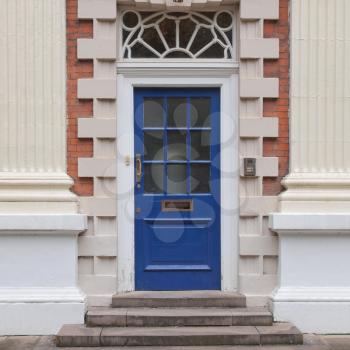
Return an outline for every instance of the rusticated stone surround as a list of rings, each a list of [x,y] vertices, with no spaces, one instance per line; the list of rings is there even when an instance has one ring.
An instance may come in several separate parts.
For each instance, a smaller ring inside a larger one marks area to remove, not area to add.
[[[68,22],[68,119],[69,123],[68,134],[68,161],[70,174],[75,180],[75,192],[80,195],[80,211],[88,215],[88,230],[79,237],[79,260],[78,265],[80,286],[89,297],[89,303],[95,305],[108,304],[116,288],[116,221],[115,168],[116,150],[115,146],[116,128],[116,73],[115,69],[116,57],[116,0],[67,0]]]
[[[69,81],[68,90],[69,146],[68,161],[70,174],[75,178],[75,190],[80,196],[80,211],[89,215],[89,230],[79,238],[79,265],[80,285],[88,295],[90,304],[108,304],[116,286],[116,200],[116,124],[117,120],[116,105],[117,13],[116,0],[78,0],[67,0],[69,19],[68,39],[69,43],[68,63]],[[279,28],[288,24],[286,15],[288,0],[256,0],[241,0],[240,7],[240,152],[241,157],[257,157],[258,176],[254,178],[240,178],[241,209],[240,214],[240,259],[239,282],[241,291],[252,297],[252,303],[263,303],[276,284],[277,264],[277,238],[267,229],[267,215],[277,209],[276,191],[266,190],[270,186],[264,178],[271,182],[284,174],[286,163],[279,169],[279,156],[287,154],[278,150],[283,141],[265,141],[278,137],[281,130],[286,131],[284,117],[278,107],[281,102],[277,102],[281,91],[278,78],[283,70],[280,66],[284,61],[280,60]],[[201,5],[195,0],[185,2],[184,7],[199,9]],[[167,2],[157,3],[156,9],[167,8]],[[266,102],[272,106],[266,114]],[[272,72],[267,67],[276,65]],[[145,6],[154,5],[151,0]],[[219,2],[212,8],[219,8]],[[74,41],[78,36],[77,47]]]
[[[241,157],[253,157],[260,158],[266,164],[265,171],[255,178],[241,178],[240,189],[241,203],[239,232],[240,242],[239,283],[240,291],[248,295],[248,303],[256,304],[262,304],[266,302],[266,297],[275,288],[277,280],[278,245],[277,236],[268,229],[268,213],[273,212],[277,207],[277,201],[276,192],[266,191],[267,179],[276,179],[279,175],[279,152],[266,152],[266,143],[276,143],[280,136],[281,119],[275,108],[269,113],[265,113],[266,103],[278,104],[280,95],[279,74],[269,75],[266,71],[267,64],[279,68],[280,43],[277,35],[266,35],[266,30],[268,26],[278,27],[283,19],[282,6],[283,0],[241,0],[241,7],[240,41],[241,51],[240,74],[241,80],[241,88],[240,92],[241,102],[240,114],[241,120],[241,130],[240,153]],[[242,129],[243,121],[251,123],[256,127],[249,127],[250,134],[244,134]]]

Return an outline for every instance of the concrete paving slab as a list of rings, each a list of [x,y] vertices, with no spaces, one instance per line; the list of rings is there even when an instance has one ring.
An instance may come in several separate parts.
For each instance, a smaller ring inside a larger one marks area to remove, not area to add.
[[[41,337],[39,336],[5,336],[7,337],[2,337],[2,339],[0,339],[0,350],[28,350],[32,350],[36,344],[37,344]]]
[[[58,349],[56,345],[55,337],[53,336],[42,336],[34,347],[33,350],[51,350]]]
[[[350,335],[325,335],[327,336],[322,336],[322,339],[328,344],[331,349],[332,350],[350,350]]]
[[[303,336],[304,344],[309,345],[319,345],[326,346],[327,344],[321,335],[309,334],[304,334]]]

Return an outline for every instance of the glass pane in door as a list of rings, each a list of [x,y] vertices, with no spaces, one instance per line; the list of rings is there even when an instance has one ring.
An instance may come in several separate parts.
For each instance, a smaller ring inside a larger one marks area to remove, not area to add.
[[[190,99],[191,126],[194,127],[210,127],[210,111],[211,107],[210,102],[210,98],[206,97],[193,97],[191,98]]]
[[[168,127],[174,127],[178,128],[182,127],[186,127],[187,121],[187,99],[185,98],[169,97],[167,100],[168,104],[167,113],[168,117],[167,118]]]
[[[191,160],[210,160],[210,131],[205,131],[198,130],[194,131],[191,131]]]
[[[163,188],[163,180],[164,166],[159,164],[145,164],[144,167],[144,189],[145,193],[161,193],[164,191]]]
[[[186,148],[187,144],[186,139],[186,131],[178,130],[175,131],[171,130],[173,131],[168,131],[167,136],[167,142],[168,146],[167,153],[167,159],[171,161],[174,160],[185,160],[187,159],[186,152]]]
[[[144,127],[162,127],[164,123],[164,117],[163,99],[161,98],[146,98],[145,97],[143,107],[144,105]]]
[[[164,157],[164,155],[163,131],[145,131],[144,134],[144,159],[147,160],[153,161],[154,160],[162,160]]]
[[[168,166],[167,177],[167,193],[172,194],[183,194],[187,192],[186,190],[187,168],[186,164],[169,164]]]
[[[210,164],[191,164],[191,193],[210,193]]]

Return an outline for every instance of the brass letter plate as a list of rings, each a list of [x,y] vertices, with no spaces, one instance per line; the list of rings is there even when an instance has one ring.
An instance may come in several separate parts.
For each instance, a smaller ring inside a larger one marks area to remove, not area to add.
[[[174,212],[183,211],[193,211],[193,200],[163,200],[162,203],[162,211]]]

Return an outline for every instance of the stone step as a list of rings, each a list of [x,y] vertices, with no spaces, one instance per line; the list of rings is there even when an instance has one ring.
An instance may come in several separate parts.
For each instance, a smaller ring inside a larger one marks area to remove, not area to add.
[[[136,292],[132,292],[114,295],[112,298],[112,307],[126,308],[130,307],[137,308],[135,307],[150,308],[167,308],[174,307],[178,308],[191,307],[246,307],[246,299],[244,295],[238,293],[215,291],[174,291],[148,292],[138,291]]]
[[[264,308],[126,308],[93,308],[88,311],[86,318],[87,325],[91,327],[95,326],[126,327],[149,327],[190,326],[249,326],[272,325],[272,314]]]
[[[287,323],[279,323],[272,326],[224,326],[218,327],[208,326],[204,327],[200,326],[196,327],[101,327],[86,327],[82,325],[67,325],[62,327],[57,336],[57,342],[58,346],[74,347],[99,346],[178,346],[184,347],[189,346],[240,345],[295,344],[302,344],[303,336],[297,328]]]
[[[127,347],[127,350],[191,350],[335,350],[326,345],[262,345],[238,345],[228,346],[222,345],[224,346],[190,346],[185,348],[181,346],[160,347],[156,346],[135,346]],[[116,347],[66,347],[60,349],[62,350],[122,350],[126,347]]]

